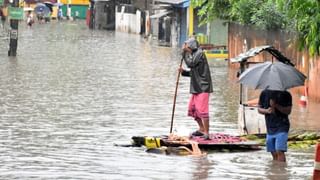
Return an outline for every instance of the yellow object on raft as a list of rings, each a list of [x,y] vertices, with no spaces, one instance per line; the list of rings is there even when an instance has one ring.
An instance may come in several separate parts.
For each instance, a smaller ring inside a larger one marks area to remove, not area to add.
[[[147,136],[147,138],[146,136],[144,140],[144,144],[148,149],[153,148],[157,148],[161,147],[160,141],[161,139],[162,138],[158,137]]]

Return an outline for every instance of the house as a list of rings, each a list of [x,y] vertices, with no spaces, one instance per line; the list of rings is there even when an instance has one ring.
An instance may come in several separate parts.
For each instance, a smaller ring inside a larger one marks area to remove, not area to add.
[[[176,47],[181,45],[188,37],[188,17],[190,2],[190,0],[154,0],[154,4],[153,8],[155,13],[151,17],[150,15],[151,21],[151,33],[154,39],[156,39],[159,41],[159,45],[169,46]]]
[[[150,22],[149,17],[152,9],[152,5],[153,1],[151,0],[128,0],[125,2],[121,2],[117,4],[116,11],[116,31],[120,31],[130,33],[141,34],[148,35],[150,32]]]
[[[115,15],[116,1],[114,0],[91,0],[90,3],[90,10],[88,14],[87,21],[89,20],[88,24],[90,28],[94,29],[98,29],[115,30]]]

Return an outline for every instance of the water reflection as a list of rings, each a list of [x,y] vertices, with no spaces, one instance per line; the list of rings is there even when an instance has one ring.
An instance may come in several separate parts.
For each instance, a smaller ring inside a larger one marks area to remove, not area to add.
[[[267,165],[266,172],[266,178],[270,180],[287,179],[289,178],[287,167],[287,163],[274,161],[270,161]]]
[[[37,24],[28,30],[23,23],[19,28],[19,39],[18,56],[14,58],[7,58],[7,48],[0,48],[0,179],[268,179],[267,171],[271,171],[270,154],[263,151],[224,153],[210,153],[204,158],[159,155],[146,153],[144,148],[123,148],[114,146],[113,143],[130,143],[130,137],[138,135],[160,135],[169,133],[172,106],[177,70],[180,59],[180,50],[176,49],[154,46],[151,40],[146,40],[137,35],[102,31],[91,31],[86,28],[84,21],[72,22],[53,22],[49,24]],[[210,66],[213,78],[214,92],[210,98],[211,132],[237,133],[238,84],[235,79],[228,80],[235,74],[233,70],[228,69],[225,62],[210,60]],[[313,155],[311,149],[304,152],[288,151],[288,166],[273,177],[288,175],[288,179],[305,179],[312,171]],[[196,126],[195,122],[187,116],[187,104],[189,97],[189,78],[180,78],[174,123],[174,127],[187,127],[192,131]],[[1,47],[7,47],[6,41],[0,41]]]
[[[207,158],[209,157],[205,156],[205,157],[197,158],[194,159],[192,163],[194,163],[196,167],[194,168],[192,176],[192,179],[196,180],[200,180],[207,179],[209,176],[209,172],[212,166],[214,166],[214,163],[210,161],[213,161]]]

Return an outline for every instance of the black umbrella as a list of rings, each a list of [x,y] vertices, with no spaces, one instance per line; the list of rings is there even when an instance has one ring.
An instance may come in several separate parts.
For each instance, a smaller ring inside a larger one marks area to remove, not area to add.
[[[294,67],[280,62],[275,62],[273,63],[269,61],[264,63],[258,64],[249,68],[242,73],[239,79],[239,82],[244,85],[258,89],[283,90],[287,90],[287,89],[299,86],[303,86],[306,78],[306,76],[299,71]]]

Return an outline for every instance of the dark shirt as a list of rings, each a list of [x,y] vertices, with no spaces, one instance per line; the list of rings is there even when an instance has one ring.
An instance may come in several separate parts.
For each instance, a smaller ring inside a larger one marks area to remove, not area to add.
[[[209,93],[213,92],[212,82],[211,77],[211,75],[208,63],[205,55],[201,48],[197,48],[199,49],[197,50],[191,54],[186,53],[185,55],[184,53],[184,60],[186,64],[190,69],[190,71],[183,71],[182,74],[184,76],[190,76],[191,80],[190,81],[190,93],[195,94],[202,93],[207,92],[205,93]]]
[[[292,98],[291,94],[287,91],[279,91],[263,90],[260,95],[259,100],[259,105],[261,108],[268,109],[270,106],[270,99],[272,99],[278,104],[281,106],[285,107],[292,106]],[[281,132],[288,132],[290,127],[290,123],[289,120],[288,115],[282,113],[276,109],[274,113],[270,114],[265,114],[266,126],[268,135],[269,134],[273,134]]]

